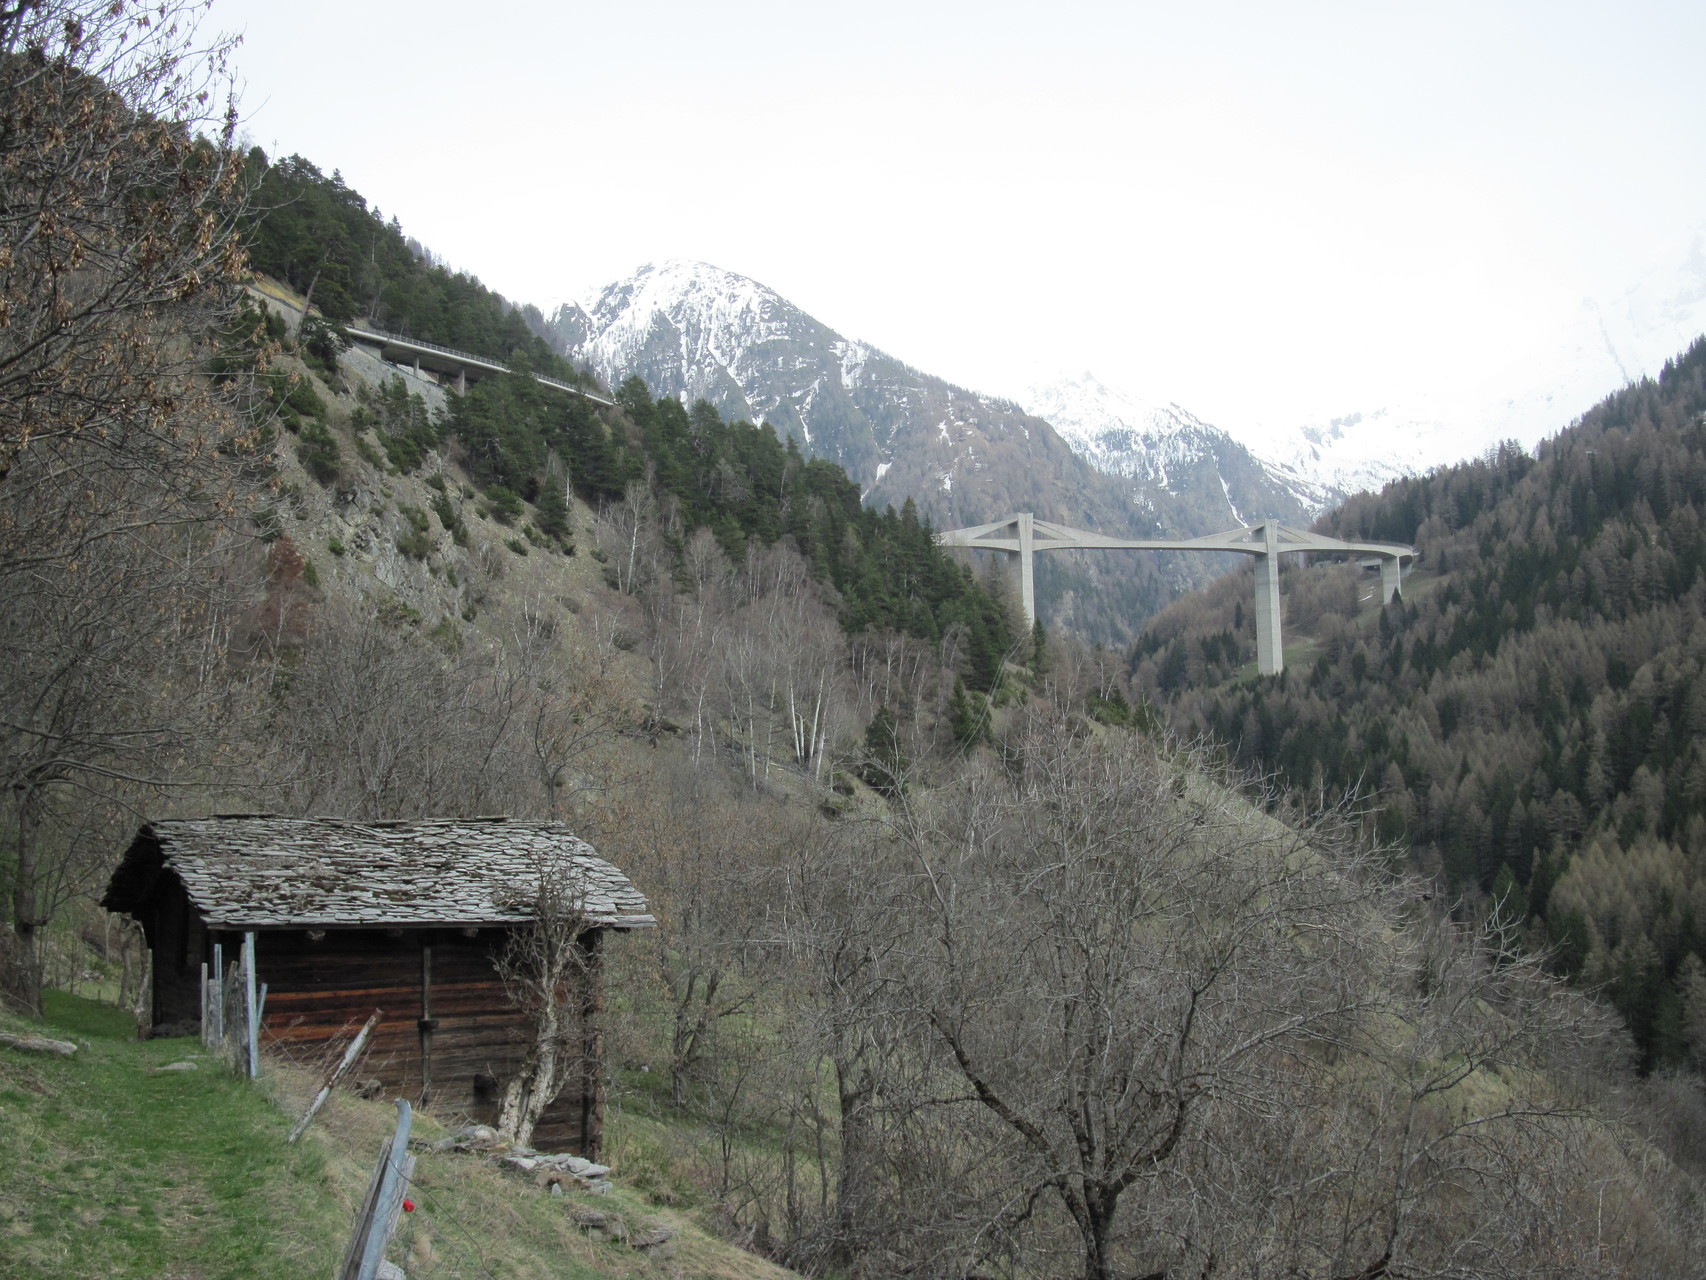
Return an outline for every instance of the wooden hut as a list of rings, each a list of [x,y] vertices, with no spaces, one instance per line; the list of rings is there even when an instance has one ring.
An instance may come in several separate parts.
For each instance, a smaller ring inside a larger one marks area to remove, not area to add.
[[[310,1052],[377,1009],[383,1012],[361,1074],[378,1079],[389,1093],[482,1123],[494,1123],[505,1084],[521,1065],[532,1037],[528,1020],[509,999],[495,964],[516,928],[529,925],[541,876],[568,883],[585,921],[586,988],[577,995],[583,1024],[583,1067],[543,1115],[533,1134],[538,1148],[596,1154],[602,1123],[599,957],[603,932],[652,927],[645,900],[624,875],[560,824],[493,819],[375,822],[242,815],[154,822],[142,826],[110,883],[102,904],[142,923],[153,958],[153,1020],[157,1027],[200,1017],[202,965],[212,963],[216,942],[233,958],[247,933],[254,933],[257,980],[266,985],[262,1041]]]

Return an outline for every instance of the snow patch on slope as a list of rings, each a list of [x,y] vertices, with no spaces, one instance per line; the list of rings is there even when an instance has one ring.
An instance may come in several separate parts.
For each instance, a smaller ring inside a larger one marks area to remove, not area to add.
[[[1109,386],[1087,371],[1028,388],[1019,401],[1030,412],[1049,421],[1070,446],[1099,471],[1126,478],[1136,486],[1178,492],[1188,476],[1204,467],[1219,469],[1233,437],[1173,402],[1148,399]],[[1290,466],[1251,446],[1244,446],[1275,488],[1290,494],[1303,508],[1318,512],[1342,494],[1345,488],[1317,480],[1306,469]],[[1218,477],[1233,512],[1238,511],[1224,473]]]

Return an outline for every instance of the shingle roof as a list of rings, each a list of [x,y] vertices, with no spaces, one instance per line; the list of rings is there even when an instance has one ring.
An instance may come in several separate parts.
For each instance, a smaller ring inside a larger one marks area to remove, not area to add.
[[[163,869],[175,871],[209,926],[252,928],[507,924],[531,919],[527,906],[542,872],[572,876],[592,923],[627,930],[655,925],[644,898],[623,873],[559,823],[474,819],[365,823],[327,818],[299,819],[268,816],[229,816],[145,823],[112,879],[102,904],[115,911],[133,911],[146,901]]]

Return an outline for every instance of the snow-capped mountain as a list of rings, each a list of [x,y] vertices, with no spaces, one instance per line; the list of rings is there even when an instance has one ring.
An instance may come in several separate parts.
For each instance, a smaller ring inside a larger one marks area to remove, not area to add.
[[[1089,520],[1106,530],[1158,527],[1070,450],[1051,428],[1012,402],[979,394],[914,369],[871,345],[841,335],[757,282],[702,263],[669,261],[607,287],[587,305],[562,307],[551,321],[565,352],[613,385],[636,374],[656,393],[711,401],[726,415],[768,422],[781,434],[793,434],[807,454],[839,461],[873,501],[899,504],[910,496],[941,526],[981,522],[1017,510],[1033,510],[1049,519]]]
[[[1228,423],[1228,432],[1271,463],[1314,477],[1325,487],[1343,492],[1378,487],[1389,479],[1482,454],[1502,441],[1514,439],[1527,449],[1559,431],[1612,392],[1643,377],[1653,377],[1706,330],[1706,232],[1700,232],[1681,252],[1670,255],[1619,294],[1586,298],[1550,332],[1537,335],[1492,375],[1460,385],[1446,371],[1427,392],[1396,396],[1392,401],[1316,422],[1289,425]]]
[[[1179,488],[1145,486],[1126,476],[1102,474],[1076,453],[1046,421],[1010,401],[967,390],[913,368],[871,345],[839,334],[756,281],[701,263],[669,261],[608,286],[584,305],[561,307],[550,323],[564,353],[612,385],[638,375],[654,393],[710,401],[725,415],[763,422],[797,439],[808,454],[840,462],[874,505],[912,500],[939,529],[978,524],[1019,511],[1119,536],[1193,535],[1217,530],[1234,520],[1227,498],[1254,511],[1265,501],[1243,487],[1243,476],[1214,487],[1208,515],[1195,508],[1201,484]],[[1224,568],[1210,557],[1073,555],[1060,554],[1039,565],[1039,597],[1049,621],[1113,640],[1127,635],[1179,587],[1201,581]],[[1273,512],[1294,518],[1297,508]],[[1183,474],[1177,460],[1168,475]]]
[[[809,453],[839,461],[878,503],[913,497],[939,522],[974,523],[1019,509],[1096,512],[1098,526],[1196,534],[1250,517],[1274,515],[1295,521],[1320,509],[1333,495],[1302,475],[1266,467],[1231,437],[1180,409],[1139,406],[1086,376],[1035,392],[1022,406],[961,388],[912,368],[867,343],[844,337],[751,279],[701,263],[670,261],[608,286],[585,307],[562,307],[552,321],[566,352],[612,383],[637,374],[656,392],[712,401],[726,414],[768,422],[780,432],[794,434]],[[1090,479],[1090,470],[1121,483],[1112,486]]]
[[[1228,434],[1176,404],[1145,400],[1110,387],[1087,372],[1027,388],[1019,400],[1031,412],[1047,420],[1096,470],[1128,480],[1136,501],[1158,492],[1173,494],[1205,524],[1251,523],[1270,515],[1295,523],[1315,515],[1345,495],[1343,490],[1323,483],[1303,469],[1263,459]]]

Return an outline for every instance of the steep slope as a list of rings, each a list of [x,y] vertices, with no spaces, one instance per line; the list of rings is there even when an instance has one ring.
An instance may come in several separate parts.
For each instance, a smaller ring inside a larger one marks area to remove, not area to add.
[[[1557,950],[1560,964],[1606,990],[1630,1022],[1649,1066],[1706,1060],[1706,746],[1706,535],[1706,339],[1661,371],[1609,398],[1530,457],[1517,447],[1354,498],[1320,526],[1335,537],[1413,542],[1422,554],[1403,601],[1381,610],[1350,568],[1320,567],[1286,574],[1289,668],[1282,679],[1249,681],[1236,668],[1249,645],[1248,576],[1176,604],[1152,623],[1133,657],[1138,683],[1170,707],[1179,724],[1219,736],[1253,768],[1277,772],[1311,792],[1379,788],[1385,834],[1404,838],[1450,891],[1495,902]]]
[[[1153,506],[1156,494],[1168,494],[1176,511],[1203,532],[1230,523],[1252,523],[1270,515],[1294,524],[1306,522],[1344,496],[1343,490],[1320,482],[1298,467],[1265,461],[1224,432],[1173,403],[1148,402],[1109,387],[1087,372],[1028,388],[1019,399],[1029,411],[1045,419],[1098,471],[1129,480],[1134,503]]]

